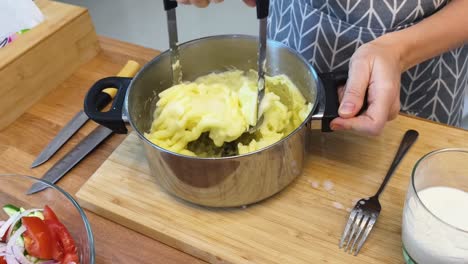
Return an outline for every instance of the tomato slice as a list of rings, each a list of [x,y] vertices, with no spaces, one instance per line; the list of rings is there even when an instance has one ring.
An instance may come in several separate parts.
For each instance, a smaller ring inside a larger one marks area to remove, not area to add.
[[[53,243],[53,249],[52,256],[53,254],[53,259],[59,261],[63,259],[64,257],[64,251],[62,246],[56,233],[49,229],[49,227],[45,221],[46,225],[47,226],[52,237]],[[45,205],[43,210],[44,220],[44,221],[51,220],[55,221],[59,221],[58,218],[54,212],[49,206]]]
[[[78,259],[77,250],[75,242],[66,227],[60,222],[55,220],[50,219],[48,220],[44,220],[45,223],[53,237],[56,242],[57,252],[54,253],[54,259],[66,264],[74,262],[79,264]]]
[[[53,248],[52,237],[49,230],[44,222],[40,218],[36,217],[23,217],[22,220],[23,225],[26,227],[26,231],[23,236],[24,238],[25,248],[29,255],[39,258],[44,259],[51,259],[52,257]]]
[[[4,257],[0,257],[0,264],[7,264],[7,263]]]
[[[78,264],[79,262],[79,260],[77,254],[73,254],[69,253],[70,254],[66,254],[62,262],[62,264]]]
[[[56,233],[51,230],[47,224],[46,219],[45,222],[47,226],[52,237],[53,244],[52,255],[52,259],[56,261],[61,261],[64,257],[64,252],[63,248],[60,243]]]
[[[59,221],[55,213],[54,212],[49,206],[45,205],[43,210],[44,220],[52,220]]]

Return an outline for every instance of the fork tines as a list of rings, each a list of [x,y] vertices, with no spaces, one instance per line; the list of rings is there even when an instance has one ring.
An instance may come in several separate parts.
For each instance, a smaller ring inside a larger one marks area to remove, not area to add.
[[[369,210],[360,206],[367,201],[361,200],[356,205],[351,212],[347,223],[342,235],[339,246],[340,248],[344,247],[344,251],[347,251],[351,254],[357,255],[366,240],[376,221],[379,213]]]

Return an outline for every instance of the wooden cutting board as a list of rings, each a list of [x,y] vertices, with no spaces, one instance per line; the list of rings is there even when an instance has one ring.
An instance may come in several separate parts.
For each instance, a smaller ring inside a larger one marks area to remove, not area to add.
[[[468,147],[468,135],[466,131],[400,115],[396,120],[388,124],[383,135],[374,138],[361,136],[350,132],[321,133],[316,131],[311,133],[307,148],[309,153],[303,174],[282,192],[260,203],[242,208],[220,209],[209,209],[186,203],[168,194],[158,186],[150,175],[143,151],[137,136],[133,132],[126,139],[83,186],[76,195],[84,207],[107,218],[211,263],[330,263],[403,263],[401,248],[401,219],[405,196],[413,166],[420,157],[433,150],[448,147]],[[374,194],[383,178],[406,129],[417,129],[421,136],[401,164],[381,197],[383,211],[367,242],[357,257],[344,253],[337,245],[348,216],[348,211],[354,204],[354,200]]]

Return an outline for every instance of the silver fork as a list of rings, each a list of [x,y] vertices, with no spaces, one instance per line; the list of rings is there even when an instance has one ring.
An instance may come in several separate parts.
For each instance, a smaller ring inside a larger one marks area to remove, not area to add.
[[[340,249],[344,247],[344,251],[347,251],[351,254],[357,255],[359,252],[376,222],[381,210],[381,206],[378,199],[399,163],[416,140],[418,136],[418,132],[414,130],[408,130],[405,134],[402,140],[396,155],[380,187],[374,196],[359,200],[351,212],[349,218],[342,235],[339,245]]]

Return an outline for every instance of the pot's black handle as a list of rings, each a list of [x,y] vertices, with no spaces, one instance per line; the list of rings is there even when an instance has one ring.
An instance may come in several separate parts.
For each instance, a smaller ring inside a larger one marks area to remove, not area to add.
[[[173,0],[164,0],[164,7],[165,11],[166,11],[176,8],[178,6],[177,1]]]
[[[325,108],[322,120],[322,132],[332,132],[330,125],[331,121],[339,116],[338,111],[340,105],[338,93],[338,89],[340,86],[345,84],[348,78],[348,71],[340,71],[336,72],[319,73],[318,75],[321,80],[324,87],[325,97]],[[362,114],[367,109],[368,105],[367,100],[367,91],[361,108],[358,115]]]
[[[99,124],[104,126],[112,130],[116,133],[123,134],[127,133],[127,129],[122,118],[124,102],[126,93],[132,79],[133,78],[121,77],[110,77],[99,80],[95,83],[88,92],[85,98],[84,105],[84,110],[88,117]],[[105,88],[116,87],[118,90],[110,110],[106,112],[100,112],[99,101],[100,95]]]

